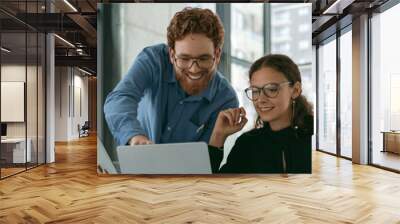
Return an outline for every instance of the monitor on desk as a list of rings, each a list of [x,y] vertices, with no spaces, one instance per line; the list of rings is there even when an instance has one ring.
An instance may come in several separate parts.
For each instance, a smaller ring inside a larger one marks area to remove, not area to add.
[[[7,124],[5,123],[1,123],[1,136],[2,138],[7,136]]]

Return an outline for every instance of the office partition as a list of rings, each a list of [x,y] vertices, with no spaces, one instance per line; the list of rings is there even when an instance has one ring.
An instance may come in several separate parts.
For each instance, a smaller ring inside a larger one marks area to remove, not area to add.
[[[45,60],[46,56],[45,49],[45,33],[25,23],[22,19],[29,13],[40,13],[45,11],[44,5],[44,1],[36,1],[32,2],[24,1],[20,1],[17,6],[22,13],[15,15],[7,11],[7,7],[10,2],[2,2],[0,5],[0,19],[10,21],[11,25],[7,23],[0,23],[0,44],[1,48],[0,65],[0,89],[1,95],[0,99],[1,123],[7,126],[7,133],[2,137],[0,147],[0,179],[5,178],[45,163],[45,93],[46,89],[45,80]]]

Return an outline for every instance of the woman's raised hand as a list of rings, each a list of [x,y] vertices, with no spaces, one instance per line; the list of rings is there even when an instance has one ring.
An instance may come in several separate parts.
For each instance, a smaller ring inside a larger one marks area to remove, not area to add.
[[[230,135],[242,130],[247,122],[246,113],[245,108],[241,107],[239,108],[233,108],[225,110],[220,112],[218,116],[211,136],[209,144],[216,147],[222,147],[224,143],[226,138]]]

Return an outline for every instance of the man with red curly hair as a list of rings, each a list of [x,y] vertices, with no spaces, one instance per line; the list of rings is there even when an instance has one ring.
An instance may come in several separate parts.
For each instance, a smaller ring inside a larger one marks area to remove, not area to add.
[[[105,118],[114,137],[119,145],[129,145],[160,143],[187,142],[200,141],[208,142],[219,112],[226,109],[239,107],[236,93],[229,83],[217,69],[221,56],[224,37],[224,29],[219,18],[210,9],[186,8],[174,15],[167,29],[168,45],[160,44],[144,48],[142,52],[138,55],[128,72],[115,88],[107,97],[104,107]]]

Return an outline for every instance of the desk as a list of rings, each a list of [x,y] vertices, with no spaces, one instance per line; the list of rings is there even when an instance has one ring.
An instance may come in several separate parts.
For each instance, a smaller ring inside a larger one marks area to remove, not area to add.
[[[25,152],[25,138],[7,138],[5,139],[1,139],[1,154],[2,160],[5,160],[5,163],[20,163],[31,162],[31,148],[32,142],[30,138],[26,139],[28,143]],[[24,160],[27,158],[27,161]]]
[[[381,152],[390,152],[398,154],[400,154],[400,131],[384,131],[380,133],[383,133],[383,151]]]

